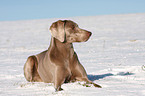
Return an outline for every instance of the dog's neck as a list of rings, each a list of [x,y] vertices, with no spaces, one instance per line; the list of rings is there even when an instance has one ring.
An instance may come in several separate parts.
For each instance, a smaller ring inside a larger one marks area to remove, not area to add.
[[[71,43],[64,42],[64,43],[59,41],[59,40],[53,37],[51,37],[51,41],[50,48],[54,49],[61,53],[63,55],[65,56],[63,57],[68,57],[69,54],[69,56],[74,53],[73,46],[73,44]]]

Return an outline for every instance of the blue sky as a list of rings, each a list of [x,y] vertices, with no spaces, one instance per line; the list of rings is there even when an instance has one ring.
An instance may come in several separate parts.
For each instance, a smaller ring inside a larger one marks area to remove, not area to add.
[[[138,13],[145,13],[145,0],[0,0],[0,21],[6,21],[25,20],[37,19],[56,18],[65,17],[84,16],[106,15],[111,14],[119,14]]]

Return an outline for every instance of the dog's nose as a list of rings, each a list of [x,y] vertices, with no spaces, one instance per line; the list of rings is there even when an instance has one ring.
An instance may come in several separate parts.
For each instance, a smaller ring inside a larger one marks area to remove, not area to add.
[[[90,36],[93,34],[91,32],[87,32],[87,35]]]

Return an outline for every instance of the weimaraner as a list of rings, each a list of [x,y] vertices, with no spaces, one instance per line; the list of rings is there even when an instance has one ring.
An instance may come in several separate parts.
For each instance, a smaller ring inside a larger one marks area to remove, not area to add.
[[[51,42],[49,47],[48,50],[42,52],[36,55],[35,55],[28,57],[28,58],[24,66],[24,74],[27,81],[34,82],[39,82],[54,83],[55,90],[58,91],[63,90],[60,86],[64,83],[78,81],[84,81],[88,84],[92,84],[96,87],[101,88],[101,86],[94,83],[88,79],[87,74],[84,68],[80,63],[78,59],[78,57],[73,47],[73,42],[84,42],[88,40],[92,33],[90,32],[79,28],[77,24],[70,20],[63,20],[65,21],[60,20],[56,22],[55,22],[51,25],[50,30],[52,36],[51,38]]]

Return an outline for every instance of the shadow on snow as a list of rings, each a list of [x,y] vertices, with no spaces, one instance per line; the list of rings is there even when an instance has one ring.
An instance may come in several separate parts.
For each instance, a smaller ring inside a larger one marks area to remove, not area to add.
[[[89,80],[93,81],[105,78],[105,77],[114,76],[123,76],[134,75],[134,73],[126,72],[120,72],[116,74],[108,73],[100,75],[88,75]]]

